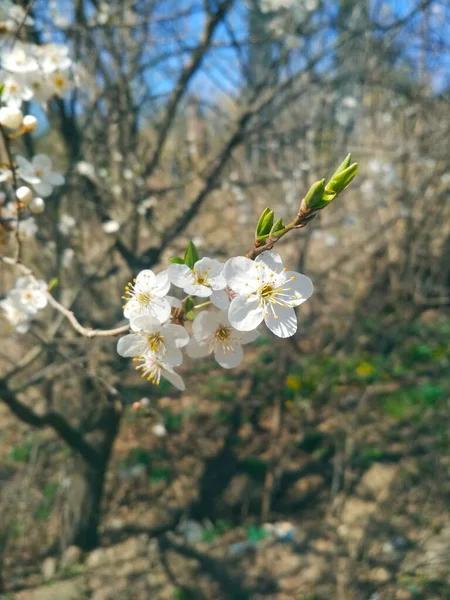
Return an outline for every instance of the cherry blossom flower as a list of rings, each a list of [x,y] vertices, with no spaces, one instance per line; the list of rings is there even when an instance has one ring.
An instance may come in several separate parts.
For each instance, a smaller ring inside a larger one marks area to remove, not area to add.
[[[228,299],[224,290],[226,283],[223,273],[224,264],[216,260],[205,257],[196,262],[192,269],[187,265],[173,264],[168,268],[168,275],[171,282],[176,286],[182,288],[185,293],[190,295],[202,297],[210,297],[213,304],[220,308],[224,308],[228,303]]]
[[[1,64],[3,72],[10,74],[24,74],[28,75],[30,73],[38,70],[38,64],[31,50],[31,45],[16,43],[11,51],[3,53],[1,57]]]
[[[47,80],[53,89],[54,92],[57,96],[62,97],[66,94],[67,91],[73,87],[73,85],[68,73],[59,69],[48,74]]]
[[[124,357],[132,357],[141,356],[149,352],[161,358],[167,363],[172,366],[178,366],[182,363],[183,357],[180,349],[188,344],[189,340],[189,336],[186,330],[181,326],[169,323],[162,324],[154,317],[147,315],[142,315],[132,319],[130,323],[132,333],[126,335],[119,340],[117,347],[118,354]]]
[[[236,257],[228,260],[224,268],[224,275],[230,288],[239,295],[231,301],[228,315],[231,324],[240,331],[250,331],[254,329],[264,320],[269,329],[279,337],[285,338],[294,335],[297,329],[297,320],[294,308],[309,298],[313,292],[313,286],[311,280],[303,274],[285,270],[281,258],[277,253],[270,251],[263,253],[253,261],[244,257]]]
[[[185,385],[180,375],[176,373],[172,367],[163,360],[152,353],[147,353],[139,357],[132,359],[136,363],[135,368],[138,371],[142,371],[141,376],[156,385],[159,385],[161,377],[165,378],[177,388],[183,392],[185,389]]]
[[[50,158],[43,154],[38,154],[33,157],[31,162],[19,155],[16,158],[18,169],[18,173],[22,179],[31,184],[39,195],[43,197],[48,197],[52,192],[54,186],[59,186],[65,183],[65,178],[60,174],[52,171],[52,162]]]
[[[206,356],[213,353],[216,360],[223,368],[233,368],[239,365],[243,359],[243,354],[242,345],[252,342],[260,335],[256,330],[243,332],[235,330],[231,325],[226,311],[213,312],[209,311],[204,311],[197,316],[193,323],[193,328],[194,336],[191,340],[186,348],[187,354],[192,358],[198,358]]]
[[[23,101],[29,101],[33,96],[33,91],[26,82],[24,78],[8,76],[3,81],[2,101],[9,107],[20,108]]]
[[[13,327],[17,333],[22,334],[28,331],[31,321],[31,315],[25,312],[20,305],[19,305],[9,296],[0,301],[0,308],[3,312],[6,319]]]
[[[129,319],[142,315],[149,315],[155,317],[161,323],[167,321],[171,313],[171,306],[166,296],[170,288],[167,270],[155,275],[152,270],[144,270],[139,273],[135,279],[126,286],[124,300],[126,300],[124,307],[124,316]]]
[[[48,302],[46,294],[47,288],[45,281],[37,280],[33,277],[29,276],[24,276],[18,278],[13,289],[9,292],[8,296],[13,302],[13,303],[27,314],[34,315],[40,310],[46,307]]]

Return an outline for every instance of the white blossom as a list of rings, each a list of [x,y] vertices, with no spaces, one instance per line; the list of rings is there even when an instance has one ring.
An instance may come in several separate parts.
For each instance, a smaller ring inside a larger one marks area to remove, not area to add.
[[[244,257],[237,257],[229,259],[225,265],[224,272],[228,285],[237,295],[231,302],[228,315],[231,324],[240,331],[252,331],[264,320],[269,329],[276,335],[283,338],[293,336],[297,329],[297,320],[294,308],[309,298],[313,292],[313,286],[311,280],[304,275],[291,271],[286,270],[279,255],[274,252],[270,251],[263,253],[253,261]]]
[[[23,24],[29,25],[33,24],[33,20],[22,7],[14,3],[10,0],[2,0],[0,7],[0,24],[7,32],[12,33],[16,32],[19,27]]]
[[[183,392],[185,389],[185,385],[180,375],[176,373],[172,367],[164,361],[151,353],[146,353],[146,354],[132,360],[136,363],[135,368],[138,371],[142,371],[141,376],[156,385],[159,385],[161,377],[165,378],[177,388]]]
[[[210,312],[212,311],[203,311],[195,319],[193,323],[193,335],[186,349],[187,354],[192,358],[198,358],[206,356],[213,353],[216,360],[221,366],[228,369],[238,366],[243,361],[243,353],[242,346],[254,341],[260,334],[255,330],[242,332],[237,330],[231,325],[226,311]]]
[[[185,293],[190,295],[202,297],[210,297],[213,304],[220,308],[225,308],[228,304],[228,299],[224,289],[226,286],[226,281],[223,275],[223,263],[216,260],[205,257],[196,262],[192,269],[187,265],[175,264],[170,265],[168,269],[168,276],[170,281],[176,286],[182,288]]]
[[[62,70],[57,70],[52,72],[47,75],[47,80],[52,88],[54,92],[57,96],[62,97],[66,94],[67,91],[73,87],[73,84],[70,78],[68,73]]]
[[[132,282],[128,283],[125,289],[125,295],[123,298],[126,302],[124,306],[124,316],[129,319],[142,315],[149,315],[155,317],[161,323],[167,321],[171,313],[171,306],[166,296],[170,288],[167,270],[155,275],[152,270],[142,270]]]
[[[52,170],[52,160],[46,155],[42,154],[38,154],[33,157],[31,162],[19,154],[16,158],[18,169],[18,173],[22,179],[31,184],[39,195],[45,198],[51,194],[54,186],[64,185],[65,179],[61,174],[57,173]]]
[[[40,310],[46,307],[48,302],[46,294],[47,288],[47,284],[41,280],[37,280],[31,276],[22,276],[17,279],[14,288],[9,292],[8,296],[17,307],[23,310],[26,314],[35,315]]]
[[[31,316],[24,311],[21,306],[16,303],[11,297],[6,297],[5,299],[0,301],[0,308],[3,312],[5,317],[13,327],[17,333],[22,334],[27,332],[29,328],[31,320]]]
[[[182,363],[183,357],[180,349],[188,344],[189,340],[189,336],[184,327],[170,323],[161,324],[157,319],[149,315],[141,315],[130,320],[130,326],[132,333],[126,335],[119,340],[117,347],[118,354],[124,357],[134,357],[143,355],[149,352],[161,358],[167,363],[172,366],[178,366]]]

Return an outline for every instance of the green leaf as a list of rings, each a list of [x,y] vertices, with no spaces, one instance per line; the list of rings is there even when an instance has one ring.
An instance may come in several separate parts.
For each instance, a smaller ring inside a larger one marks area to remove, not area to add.
[[[325,190],[325,179],[323,179],[314,183],[313,183],[305,197],[302,204],[304,204],[308,210],[317,210],[325,205],[322,201]]]
[[[351,163],[351,153],[349,153],[344,160],[339,166],[336,170],[332,177],[332,178],[340,173],[349,167]]]
[[[274,234],[278,233],[283,230],[284,230],[285,226],[283,223],[283,222],[282,218],[279,218],[274,224],[271,229],[270,232],[271,235]]]
[[[59,284],[59,279],[56,277],[51,279],[48,285],[48,291],[50,292],[57,288]]]
[[[1,83],[0,86],[0,99],[2,95],[3,94],[4,88],[5,87],[3,83]]]
[[[358,163],[354,163],[338,173],[335,173],[328,183],[326,187],[326,192],[333,192],[337,195],[343,191],[347,187],[357,174],[358,168]]]
[[[262,213],[258,221],[256,228],[255,235],[257,239],[261,237],[266,236],[270,233],[274,220],[274,211],[267,207]]]
[[[169,260],[171,263],[178,264],[185,264],[185,260],[183,258],[174,256],[175,257],[170,257]]]
[[[186,249],[184,257],[184,263],[192,269],[193,268],[195,264],[200,258],[198,251],[195,245],[192,241],[190,241]]]

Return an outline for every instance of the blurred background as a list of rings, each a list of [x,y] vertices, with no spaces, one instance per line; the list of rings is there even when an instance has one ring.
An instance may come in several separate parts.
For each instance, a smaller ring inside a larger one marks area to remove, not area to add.
[[[18,144],[24,156],[46,152],[67,181],[47,200],[47,208],[24,233],[24,260],[44,281],[54,281],[53,295],[88,327],[111,328],[122,320],[121,297],[125,284],[143,268],[161,270],[193,240],[202,254],[222,260],[251,250],[257,217],[267,205],[286,220],[297,214],[300,201],[312,183],[331,174],[349,151],[361,165],[350,188],[306,228],[287,237],[276,246],[289,268],[307,274],[315,284],[315,295],[298,309],[299,329],[294,339],[280,340],[266,332],[246,351],[243,365],[225,372],[213,360],[185,361],[181,369],[187,392],[141,382],[129,360],[117,356],[115,338],[88,340],[77,335],[64,318],[48,307],[25,335],[16,334],[4,318],[0,323],[0,598],[30,600],[192,600],[394,600],[450,598],[450,454],[449,435],[450,264],[449,63],[450,4],[439,0],[37,0],[19,3],[35,21],[20,30],[21,40],[67,44],[76,66],[76,86],[43,108],[31,102],[28,109],[40,119],[40,130]],[[0,297],[11,288],[18,273],[1,263]],[[12,253],[14,238],[2,232],[2,254]]]

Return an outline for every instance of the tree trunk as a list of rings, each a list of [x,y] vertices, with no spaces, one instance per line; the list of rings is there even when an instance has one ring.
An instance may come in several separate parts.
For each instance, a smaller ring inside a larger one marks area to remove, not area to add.
[[[64,547],[75,545],[88,552],[99,545],[99,527],[101,519],[101,506],[103,498],[105,480],[114,441],[118,432],[120,421],[120,412],[111,405],[107,410],[101,422],[89,436],[89,442],[98,453],[98,461],[87,461],[78,454],[74,456],[74,464],[68,496],[67,510],[64,521],[62,541]]]

